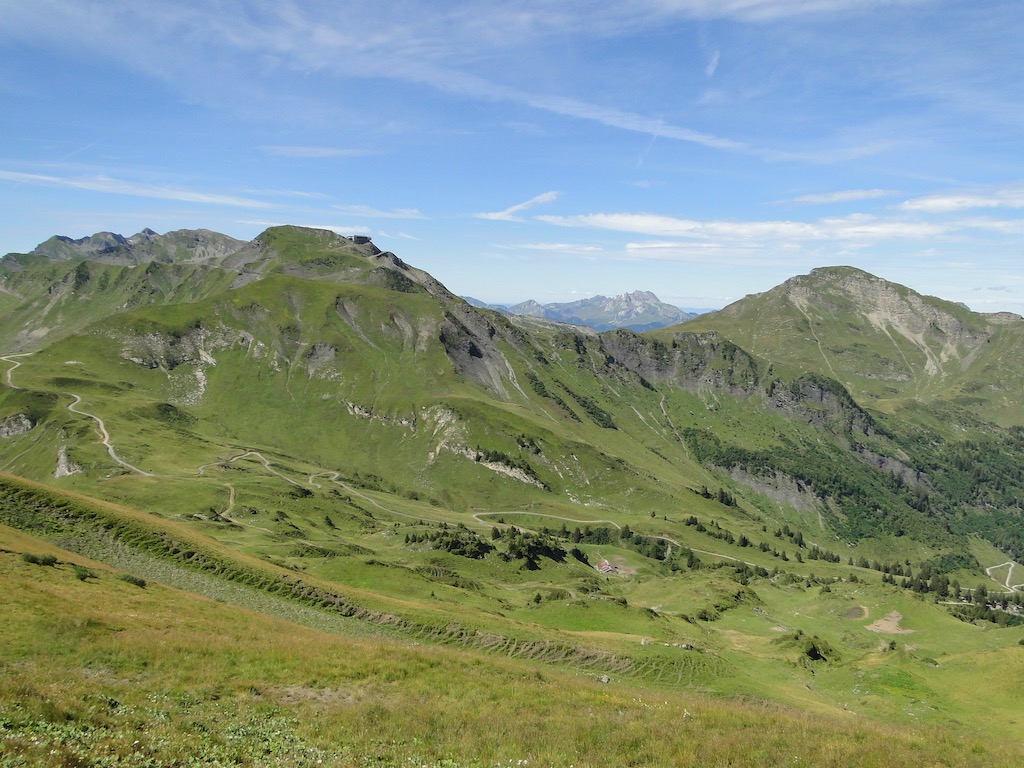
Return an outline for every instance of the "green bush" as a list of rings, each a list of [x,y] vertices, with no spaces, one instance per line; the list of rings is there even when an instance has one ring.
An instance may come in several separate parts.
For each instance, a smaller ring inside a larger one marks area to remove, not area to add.
[[[22,554],[22,560],[27,563],[45,566],[54,566],[57,562],[57,558],[52,555],[38,555],[26,552]]]

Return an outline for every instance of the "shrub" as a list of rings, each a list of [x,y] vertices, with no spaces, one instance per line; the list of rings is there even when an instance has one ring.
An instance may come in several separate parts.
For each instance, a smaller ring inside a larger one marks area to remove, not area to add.
[[[96,574],[90,569],[84,566],[78,565],[74,565],[74,571],[75,577],[79,580],[83,582],[91,578],[96,578]]]
[[[146,582],[144,579],[128,574],[122,574],[117,578],[129,584],[142,588],[146,588]]]
[[[53,555],[38,555],[30,553],[23,553],[22,556],[23,561],[27,563],[45,566],[54,566],[57,562],[57,558]]]

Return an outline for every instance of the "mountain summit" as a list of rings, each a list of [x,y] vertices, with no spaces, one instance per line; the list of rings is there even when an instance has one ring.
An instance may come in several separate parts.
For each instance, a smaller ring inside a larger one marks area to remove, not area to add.
[[[659,300],[654,293],[640,290],[612,297],[599,296],[567,303],[552,303],[543,305],[531,300],[500,310],[509,314],[531,316],[563,323],[586,326],[601,331],[622,328],[639,332],[674,325],[697,316]]]
[[[755,356],[773,363],[778,371],[815,371],[841,382],[855,397],[882,409],[891,409],[898,401],[946,401],[970,407],[984,407],[1012,422],[1021,404],[1019,394],[1024,387],[1020,366],[1007,365],[1008,356],[1015,359],[1024,343],[1024,320],[1013,313],[982,314],[971,311],[963,305],[919,293],[855,268],[841,266],[815,269],[810,274],[797,276],[766,292],[746,297],[719,311],[700,316],[687,325],[688,330],[719,332]]]

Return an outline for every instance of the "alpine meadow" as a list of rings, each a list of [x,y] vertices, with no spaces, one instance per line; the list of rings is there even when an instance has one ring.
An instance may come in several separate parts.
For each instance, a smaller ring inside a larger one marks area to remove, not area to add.
[[[825,267],[681,324],[649,331],[592,329],[474,307],[370,239],[281,225],[247,243],[204,230],[50,239],[28,254],[10,254],[0,262],[0,579],[0,761],[3,765],[702,766],[1014,766],[1024,760],[1019,736],[1024,668],[1024,523],[1024,319],[1011,313],[980,314],[849,267]]]

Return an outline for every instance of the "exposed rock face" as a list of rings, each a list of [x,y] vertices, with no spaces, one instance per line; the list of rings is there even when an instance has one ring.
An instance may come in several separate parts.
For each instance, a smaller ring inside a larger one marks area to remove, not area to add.
[[[667,381],[690,391],[712,388],[738,394],[750,394],[756,389],[759,377],[756,363],[751,356],[730,342],[721,339],[715,334],[676,333],[670,344],[640,336],[630,331],[621,330],[602,334],[601,343],[608,354],[625,367],[652,381]]]
[[[819,512],[823,505],[812,489],[804,485],[797,480],[777,471],[769,475],[753,475],[737,465],[726,470],[731,478],[764,495],[781,505],[786,505],[802,512]]]
[[[152,368],[160,368],[170,371],[183,364],[203,364],[216,365],[211,353],[217,349],[226,348],[238,343],[247,344],[252,340],[246,333],[225,328],[211,330],[196,326],[184,334],[154,333],[134,335],[122,339],[122,357],[137,364]]]
[[[58,455],[57,464],[53,474],[55,478],[60,478],[77,474],[82,472],[81,466],[69,460],[67,452],[67,447],[62,445],[58,451]]]
[[[964,321],[957,305],[920,294],[859,270],[825,268],[813,270],[809,275],[792,278],[781,286],[795,305],[805,312],[812,303],[836,314],[853,310],[865,318],[873,329],[890,337],[903,338],[919,349],[924,358],[924,374],[930,376],[939,375],[950,361],[968,363],[973,353],[991,337],[991,331],[984,325],[970,327]],[[995,322],[1007,322],[1008,318],[1001,318]]]
[[[337,355],[337,349],[332,345],[319,342],[312,345],[306,354],[307,374],[311,376],[320,368],[334,363]]]
[[[452,365],[462,374],[476,381],[504,399],[509,397],[504,383],[514,379],[511,365],[498,347],[495,339],[499,330],[486,316],[464,303],[451,303],[440,328],[439,339]]]
[[[8,438],[27,433],[35,426],[31,419],[25,413],[19,413],[10,416],[0,421],[0,438]]]
[[[871,417],[857,405],[847,391],[835,381],[816,375],[806,375],[786,384],[772,383],[766,402],[766,407],[785,412],[789,415],[804,419],[809,423],[820,428],[825,427],[837,432],[854,432],[866,435],[873,434],[873,423]]]

